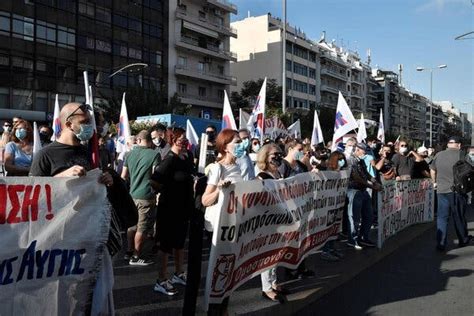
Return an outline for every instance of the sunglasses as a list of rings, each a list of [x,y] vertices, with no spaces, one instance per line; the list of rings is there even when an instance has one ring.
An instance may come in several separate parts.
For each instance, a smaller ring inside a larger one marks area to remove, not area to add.
[[[66,121],[67,121],[73,116],[78,114],[77,111],[80,110],[84,113],[81,114],[85,114],[89,111],[92,111],[92,107],[89,105],[84,103],[82,104],[81,104],[72,112],[66,117]]]
[[[407,147],[407,145],[400,145],[400,147]]]

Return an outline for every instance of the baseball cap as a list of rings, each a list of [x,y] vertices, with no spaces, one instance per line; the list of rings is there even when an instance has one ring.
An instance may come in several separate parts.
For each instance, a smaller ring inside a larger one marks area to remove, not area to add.
[[[361,149],[365,151],[366,152],[368,151],[369,147],[364,143],[358,143],[357,142],[356,147]]]
[[[421,153],[426,152],[429,150],[424,146],[422,146],[417,149],[417,153]]]
[[[449,136],[448,143],[460,143],[461,141],[460,142],[460,137],[456,136],[451,136],[450,138]]]

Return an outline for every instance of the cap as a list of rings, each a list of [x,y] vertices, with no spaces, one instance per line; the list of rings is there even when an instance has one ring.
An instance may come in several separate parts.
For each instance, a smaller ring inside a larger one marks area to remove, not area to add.
[[[358,143],[357,142],[356,147],[361,149],[365,151],[366,152],[368,151],[369,147],[364,143]]]
[[[449,136],[448,143],[452,142],[450,143],[460,143],[461,141],[460,142],[460,137],[456,136],[451,136],[450,138]]]

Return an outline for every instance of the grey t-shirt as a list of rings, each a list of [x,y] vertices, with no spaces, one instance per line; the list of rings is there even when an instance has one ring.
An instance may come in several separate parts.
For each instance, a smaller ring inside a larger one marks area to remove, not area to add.
[[[440,193],[448,193],[452,192],[452,187],[454,183],[453,172],[453,167],[456,162],[460,159],[460,150],[449,148],[445,150],[438,153],[434,158],[430,165],[430,169],[435,170],[436,174],[437,192]]]

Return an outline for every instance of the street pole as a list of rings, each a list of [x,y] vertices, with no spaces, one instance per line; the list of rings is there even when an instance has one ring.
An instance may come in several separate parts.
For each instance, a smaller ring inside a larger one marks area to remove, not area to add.
[[[282,109],[283,115],[286,111],[286,26],[287,22],[286,9],[286,0],[283,0],[283,13],[284,19],[283,23],[282,44]]]
[[[472,103],[471,116],[471,146],[474,146],[474,102]]]
[[[432,90],[433,82],[433,69],[431,69],[430,72],[430,134],[429,132],[430,138],[430,147],[433,147],[433,106]]]

